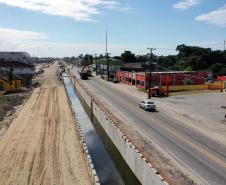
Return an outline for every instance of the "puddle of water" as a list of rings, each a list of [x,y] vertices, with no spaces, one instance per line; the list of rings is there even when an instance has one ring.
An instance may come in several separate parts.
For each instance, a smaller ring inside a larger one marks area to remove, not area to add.
[[[99,178],[100,179],[100,183],[104,185],[123,185],[125,184],[122,179],[113,162],[106,150],[102,142],[98,136],[90,120],[73,89],[70,79],[67,77],[63,77],[67,93],[72,103],[72,107],[76,115],[76,117],[79,122],[84,135],[85,140],[90,153],[91,157]]]

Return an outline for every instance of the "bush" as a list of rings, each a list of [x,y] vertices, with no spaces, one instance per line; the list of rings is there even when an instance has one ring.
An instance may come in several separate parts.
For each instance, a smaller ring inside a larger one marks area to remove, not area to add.
[[[184,85],[192,85],[193,83],[192,79],[188,78],[185,78],[183,81]]]

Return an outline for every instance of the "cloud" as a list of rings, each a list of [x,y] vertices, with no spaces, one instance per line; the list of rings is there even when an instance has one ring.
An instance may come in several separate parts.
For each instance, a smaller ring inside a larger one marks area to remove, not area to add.
[[[103,9],[104,8],[110,10],[121,11],[125,11],[133,9],[127,4],[126,3],[123,7],[121,4],[121,3],[114,1],[110,1],[107,3],[103,3],[104,5]]]
[[[61,43],[45,41],[28,41],[30,40],[24,41],[13,41],[1,40],[0,44],[1,50],[6,51],[24,51],[28,52],[32,55],[30,56],[51,57],[58,57],[73,56],[77,56],[80,54],[104,54],[105,52],[105,43],[78,43],[74,44],[70,43]],[[114,56],[119,55],[126,50],[129,50],[137,54],[144,54],[148,53],[147,46],[148,45],[126,44],[109,44],[109,50],[111,54],[111,56]],[[160,50],[159,48],[158,52],[156,49],[155,54],[161,55],[174,54],[176,53],[176,52],[172,50]],[[159,45],[158,47],[162,48],[164,47]],[[156,44],[155,47],[157,46]]]
[[[226,3],[224,6],[218,9],[205,14],[200,15],[195,18],[195,20],[204,22],[217,25],[218,26],[220,26],[225,27],[226,25]]]
[[[72,18],[77,21],[92,21],[92,16],[95,15],[100,14],[100,9],[104,9],[119,10],[128,9],[128,5],[124,5],[115,0],[0,0],[0,3],[3,4],[16,7],[30,10],[44,13],[45,14],[59,16],[64,16]]]
[[[13,39],[13,41],[17,40],[17,41],[21,40],[25,41],[23,40],[39,40],[46,39],[47,37],[47,35],[43,33],[34,32],[30,31],[23,31],[14,29],[6,28],[0,28],[0,40],[7,40],[12,41]]]
[[[85,54],[87,53],[92,54],[104,54],[105,50],[105,43],[75,43],[77,44],[70,43],[66,43],[50,42],[46,34],[42,33],[35,32],[29,31],[23,31],[14,29],[4,28],[0,28],[0,45],[1,51],[25,51],[30,53],[31,55],[47,57],[51,56],[56,57],[72,56],[76,56],[82,53]],[[146,48],[148,45],[140,45],[134,44],[130,45],[124,44],[109,44],[109,51],[111,52],[111,56],[119,55],[126,50],[130,50],[138,54],[144,54],[148,52]],[[157,47],[162,48],[166,46],[159,46]],[[157,55],[160,51],[156,51]],[[162,54],[164,53],[159,53]]]
[[[201,0],[182,0],[184,1],[180,1],[173,5],[174,8],[180,10],[185,10],[189,8],[197,5],[200,4]]]
[[[82,53],[85,54],[104,54],[105,50],[105,43],[75,43],[77,44],[69,43],[65,43],[51,42],[48,40],[48,36],[44,33],[35,32],[31,31],[23,31],[15,29],[7,28],[0,28],[0,45],[1,51],[24,51],[28,52],[32,55],[44,57],[57,57],[72,56],[76,56]],[[144,54],[148,53],[147,46],[157,48],[157,49],[154,53],[158,55],[163,55],[176,54],[175,48],[178,44],[177,43],[169,45],[163,45],[157,44],[153,45],[145,44],[140,45],[136,44],[115,44],[109,43],[109,50],[112,56],[119,55],[126,50],[129,50],[137,54]],[[222,49],[222,45],[223,45],[222,41],[214,41],[216,42],[196,43],[186,43],[189,45],[196,45],[204,47],[210,47],[214,49]]]

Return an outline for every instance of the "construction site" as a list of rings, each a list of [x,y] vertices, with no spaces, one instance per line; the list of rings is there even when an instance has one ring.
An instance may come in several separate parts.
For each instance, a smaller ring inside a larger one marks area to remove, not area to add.
[[[226,33],[226,1],[178,0],[170,1],[90,0],[0,0],[0,171],[0,185],[226,185]]]
[[[223,185],[225,181],[224,173],[225,169],[224,152],[226,151],[225,144],[225,107],[222,103],[225,97],[225,93],[220,92],[220,88],[216,91],[208,91],[200,89],[197,94],[192,94],[194,91],[184,91],[184,94],[173,94],[165,98],[151,97],[157,107],[154,112],[144,111],[135,106],[142,99],[146,99],[147,91],[140,91],[140,88],[124,81],[120,83],[112,83],[105,80],[100,76],[94,76],[88,67],[78,68],[61,60],[46,64],[38,64],[39,73],[33,77],[30,88],[24,87],[19,90],[4,94],[0,98],[1,103],[0,138],[0,184],[8,185],[15,184],[21,185],[30,184],[54,185],[59,184],[86,184],[121,185],[125,184],[134,185],[169,185],[175,185],[179,184],[188,185],[206,185],[209,181],[211,185]],[[122,76],[121,80],[129,80]],[[205,164],[209,167],[204,168]]]
[[[0,152],[0,184],[8,185],[17,184],[19,185],[32,184],[54,185],[59,184],[74,184],[87,185],[92,184],[92,182],[84,156],[83,151],[78,133],[75,128],[75,119],[70,106],[64,86],[57,73],[58,69],[58,65],[54,63],[50,68],[46,69],[44,73],[36,78],[35,81],[39,82],[40,86],[34,89],[29,98],[27,96],[25,100],[21,100],[22,106],[19,108],[15,108],[16,114],[7,128],[2,131],[4,120],[0,122],[1,127]],[[7,117],[5,114],[3,117]],[[1,97],[1,102],[3,101]]]

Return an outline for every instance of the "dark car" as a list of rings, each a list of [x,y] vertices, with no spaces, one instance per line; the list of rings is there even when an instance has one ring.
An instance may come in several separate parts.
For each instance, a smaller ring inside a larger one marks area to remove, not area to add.
[[[112,82],[115,83],[119,83],[119,80],[116,78],[114,78]]]

